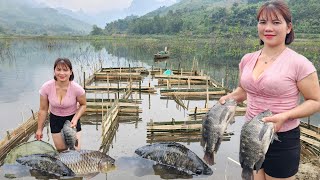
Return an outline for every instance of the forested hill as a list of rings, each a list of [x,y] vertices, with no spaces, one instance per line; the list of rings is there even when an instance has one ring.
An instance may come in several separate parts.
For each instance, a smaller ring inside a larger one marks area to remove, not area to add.
[[[265,0],[181,0],[180,2],[169,7],[162,7],[141,17],[130,17],[109,23],[106,25],[105,29],[94,28],[91,34],[131,34],[185,34],[189,35],[206,34],[223,34],[227,35],[234,32],[240,32],[244,35],[256,35],[256,25],[257,23],[255,17],[257,9]],[[320,33],[320,3],[316,0],[287,0],[289,6],[292,12],[295,32],[300,33],[315,34]]]
[[[0,34],[13,35],[67,35],[71,34],[76,35],[84,35],[89,33],[93,26],[78,20],[76,20],[66,15],[59,14],[57,10],[51,8],[39,7],[35,7],[26,1],[14,0],[0,0]]]

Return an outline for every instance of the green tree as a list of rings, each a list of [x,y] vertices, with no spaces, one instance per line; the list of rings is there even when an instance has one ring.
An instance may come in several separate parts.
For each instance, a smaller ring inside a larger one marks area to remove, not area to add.
[[[93,29],[90,33],[90,35],[103,35],[104,33],[103,34],[103,29],[98,27],[97,25],[93,25]]]

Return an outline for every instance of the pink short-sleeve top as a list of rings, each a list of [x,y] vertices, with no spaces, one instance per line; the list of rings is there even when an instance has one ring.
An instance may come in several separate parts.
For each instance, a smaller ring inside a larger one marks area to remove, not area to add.
[[[262,74],[256,79],[253,78],[253,70],[260,54],[261,50],[251,53],[245,55],[240,62],[239,67],[241,73],[240,82],[241,87],[247,92],[247,109],[245,117],[248,121],[261,112],[268,109],[275,114],[281,113],[295,108],[299,103],[299,90],[296,83],[317,70],[308,59],[292,50],[290,48],[286,48]],[[279,132],[284,132],[293,129],[298,126],[300,122],[299,119],[289,119],[284,123]]]
[[[85,91],[80,85],[73,81],[70,81],[65,97],[62,98],[61,104],[56,94],[56,90],[55,81],[54,79],[48,81],[43,84],[39,91],[40,95],[41,95],[48,98],[50,112],[58,116],[69,116],[75,114],[77,110],[77,97],[81,96],[81,95],[85,94]]]

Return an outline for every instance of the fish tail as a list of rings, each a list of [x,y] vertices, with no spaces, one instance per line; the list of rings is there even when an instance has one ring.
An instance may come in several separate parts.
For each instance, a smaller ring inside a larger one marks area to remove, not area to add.
[[[214,152],[213,151],[211,152],[206,151],[204,156],[204,160],[205,160],[207,164],[212,165],[214,164]]]
[[[242,173],[241,176],[243,180],[253,180],[253,170],[247,167],[245,167],[242,169]]]

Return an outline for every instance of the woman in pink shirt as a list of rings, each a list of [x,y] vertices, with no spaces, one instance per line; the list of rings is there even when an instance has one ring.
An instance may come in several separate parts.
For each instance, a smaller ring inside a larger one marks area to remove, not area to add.
[[[72,69],[72,65],[69,59],[65,58],[58,58],[54,64],[54,79],[48,81],[43,84],[39,92],[40,94],[40,107],[38,117],[38,128],[36,132],[36,139],[41,140],[43,136],[43,131],[44,123],[48,113],[49,108],[50,110],[50,127],[53,139],[55,146],[58,151],[62,151],[67,149],[63,138],[61,134],[61,130],[66,120],[71,121],[71,127],[76,127],[77,131],[77,135],[78,143],[76,149],[79,149],[81,144],[80,133],[81,129],[80,118],[86,109],[86,98],[84,89],[78,84],[73,81],[74,75]]]
[[[320,91],[317,73],[315,67],[308,59],[287,47],[294,40],[294,36],[291,13],[287,5],[282,1],[270,1],[262,5],[258,12],[257,17],[258,24],[257,26],[260,43],[263,47],[259,51],[247,54],[243,57],[239,65],[240,73],[239,85],[235,91],[221,98],[219,102],[223,104],[226,99],[232,98],[239,102],[247,100],[247,111],[245,117],[249,121],[256,115],[268,109],[275,115],[262,119],[273,123],[281,142],[275,141],[270,145],[261,169],[257,173],[253,172],[255,180],[288,179],[293,179],[298,170],[300,157],[300,139],[299,118],[310,116],[320,110]],[[300,93],[304,97],[305,101],[299,105],[299,97]]]

